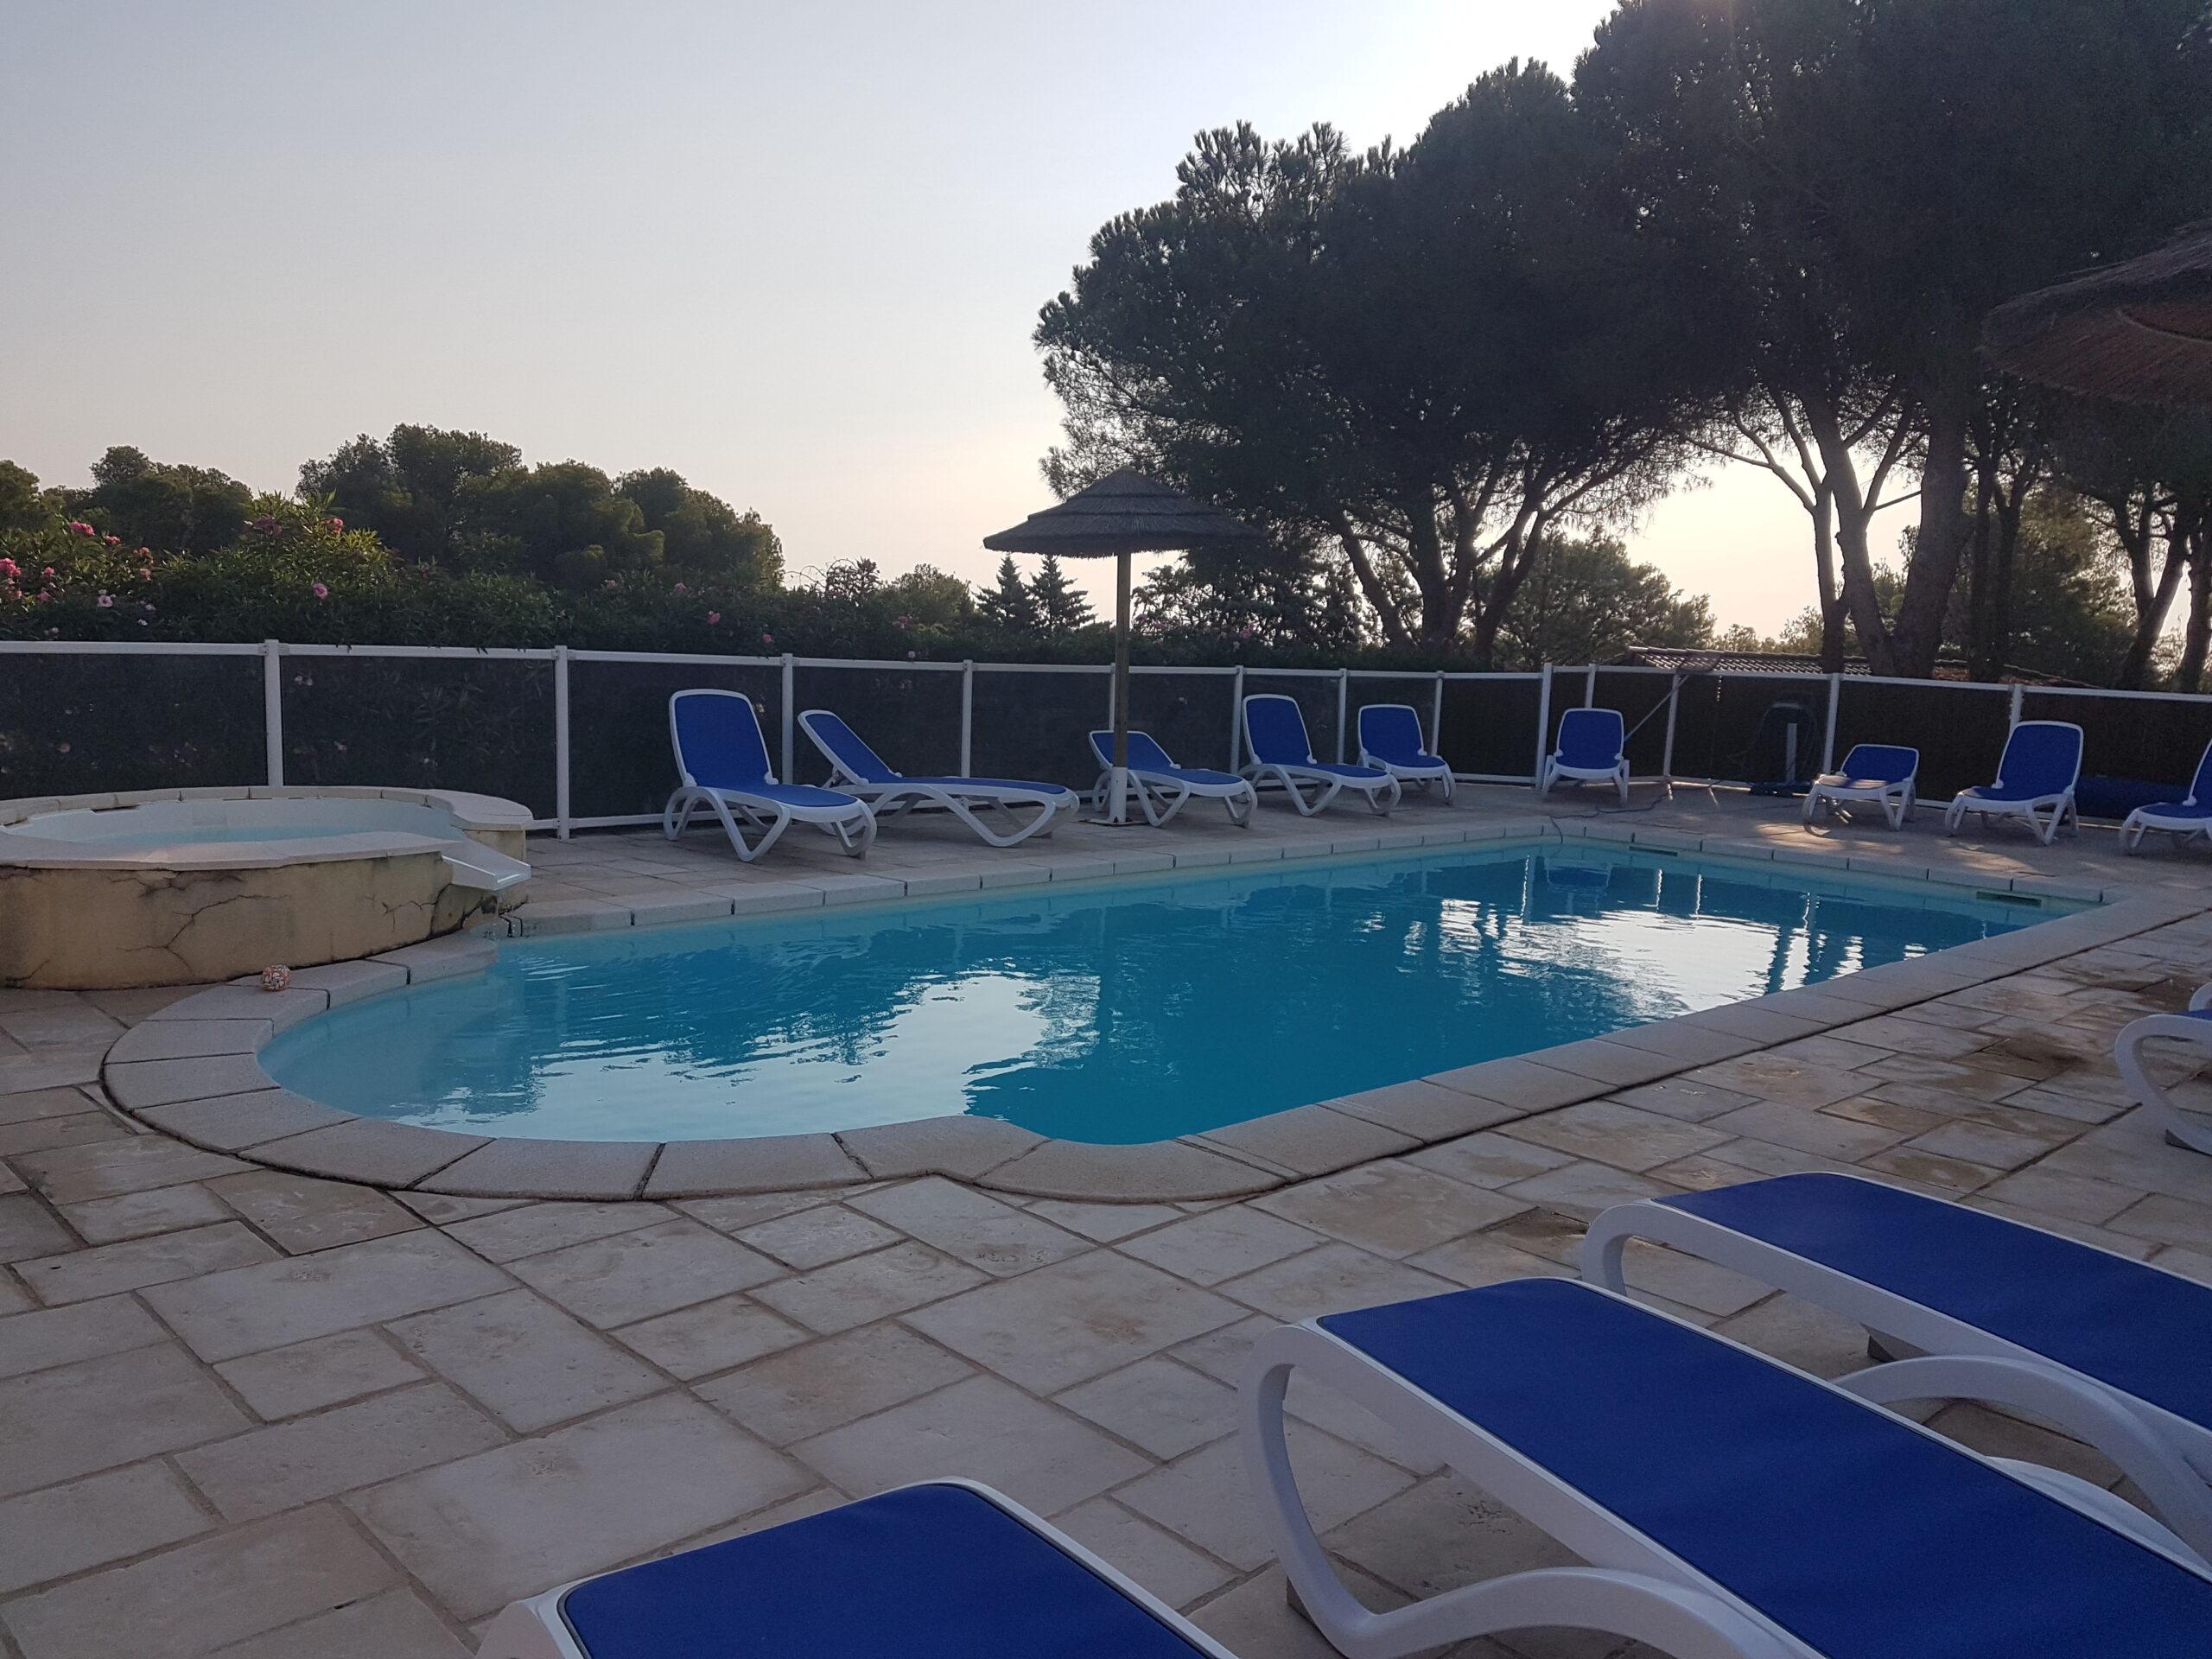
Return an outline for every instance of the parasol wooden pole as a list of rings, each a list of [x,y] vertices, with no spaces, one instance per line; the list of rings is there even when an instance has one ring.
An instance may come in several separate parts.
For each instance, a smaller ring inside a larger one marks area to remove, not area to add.
[[[1128,683],[1129,675],[1132,555],[1125,550],[1116,555],[1116,607],[1113,675],[1113,741],[1109,821],[1116,823],[1128,823],[1128,737],[1129,720]]]

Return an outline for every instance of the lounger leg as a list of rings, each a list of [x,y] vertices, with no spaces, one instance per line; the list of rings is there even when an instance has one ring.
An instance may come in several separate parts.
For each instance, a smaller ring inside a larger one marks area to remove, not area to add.
[[[2152,1041],[2163,1038],[2202,1041],[2205,1022],[2169,1014],[2145,1016],[2124,1027],[2115,1041],[2113,1058],[2129,1096],[2152,1115],[2171,1145],[2212,1156],[2212,1128],[2183,1111],[2148,1071],[2145,1051]],[[2191,1006],[2202,1006],[2204,995],[2201,990]]]
[[[1624,763],[1617,779],[1617,784],[1620,804],[1625,807],[1630,802],[1630,785],[1628,770]]]
[[[1293,1327],[1264,1338],[1241,1391],[1242,1435],[1250,1478],[1288,1582],[1292,1602],[1347,1659],[1392,1659],[1498,1631],[1551,1627],[1578,1628],[1630,1637],[1680,1659],[1783,1659],[1797,1650],[1765,1628],[1711,1596],[1636,1572],[1596,1567],[1530,1571],[1457,1588],[1386,1613],[1372,1613],[1353,1597],[1328,1560],[1300,1497],[1285,1437],[1284,1396],[1294,1362],[1287,1357],[1310,1334]],[[1480,1471],[1460,1471],[1481,1484]]]
[[[2184,1548],[2202,1560],[2212,1557],[2212,1489],[2176,1447],[2149,1427],[2127,1402],[2101,1386],[2038,1361],[1980,1356],[1924,1357],[1879,1365],[1838,1380],[1838,1386],[1873,1403],[1885,1405],[1933,1400],[1977,1401],[2044,1421],[2095,1448],[2131,1479],[2171,1530],[2158,1527],[2129,1505],[2126,1517],[2107,1514],[2133,1532]],[[2024,1465],[2025,1478],[2071,1503],[2079,1496],[2037,1465]]]
[[[1256,789],[1247,781],[1242,793],[1232,792],[1221,798],[1230,823],[1241,828],[1250,828],[1258,802]]]

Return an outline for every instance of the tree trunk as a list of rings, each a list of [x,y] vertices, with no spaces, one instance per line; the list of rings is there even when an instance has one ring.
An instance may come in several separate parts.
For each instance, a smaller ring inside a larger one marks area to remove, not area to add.
[[[2184,647],[2177,675],[2177,689],[2187,693],[2197,693],[2202,690],[2209,646],[2212,646],[2212,537],[2202,524],[2192,533],[2190,562],[2190,601],[2184,637]]]
[[[1928,402],[1927,449],[1923,468],[1919,528],[1894,629],[1895,658],[1898,673],[1913,677],[1931,677],[1941,650],[1945,617],[1957,579],[1961,554],[1969,538],[1966,499],[1967,419],[1961,396],[1947,387]]]
[[[1823,479],[1812,512],[1821,628],[1820,647],[1821,671],[1831,675],[1842,673],[1846,660],[1848,613],[1836,578],[1833,493]]]
[[[1825,482],[1835,517],[1835,543],[1841,565],[1838,611],[1848,613],[1872,674],[1884,677],[1897,674],[1890,633],[1875,588],[1868,532],[1872,515],[1861,490],[1856,466],[1834,409],[1808,404],[1806,416],[1826,471]],[[1830,647],[1824,638],[1824,658]]]
[[[2143,690],[2158,640],[2178,588],[2185,562],[2180,550],[2171,545],[2158,583],[2145,594],[2139,592],[2137,622],[2129,649],[2113,681],[2117,690]]]

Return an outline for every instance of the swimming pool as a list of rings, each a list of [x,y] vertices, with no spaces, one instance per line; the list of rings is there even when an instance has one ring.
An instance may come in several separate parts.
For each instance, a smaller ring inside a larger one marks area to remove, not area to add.
[[[283,1086],[362,1115],[482,1134],[587,1140],[675,1140],[831,1131],[961,1112],[1003,1119],[1048,1135],[1093,1142],[1149,1141],[1804,984],[1996,933],[2042,917],[1937,886],[1830,881],[1779,868],[1579,849],[1562,855],[1554,844],[1351,863],[1277,864],[1243,874],[1025,890],[1014,896],[510,943],[488,973],[369,1000],[294,1027],[261,1055]]]

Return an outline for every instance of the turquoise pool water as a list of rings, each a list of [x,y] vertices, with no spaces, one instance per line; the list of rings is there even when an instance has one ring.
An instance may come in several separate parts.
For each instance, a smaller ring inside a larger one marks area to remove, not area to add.
[[[2009,930],[2041,916],[1937,887],[1828,882],[1770,868],[1518,847],[1360,863],[1287,863],[1229,876],[1026,890],[1007,898],[514,943],[486,975],[372,999],[296,1027],[263,1052],[264,1065],[283,1086],[366,1116],[495,1135],[583,1139],[685,1139],[841,1129],[963,1111],[1001,1118],[1050,1135],[1100,1143],[1161,1140],[1354,1091],[1808,983]]]

